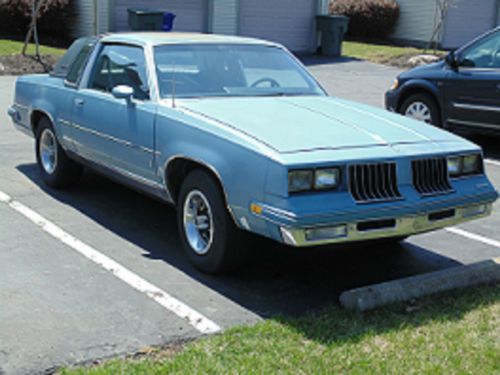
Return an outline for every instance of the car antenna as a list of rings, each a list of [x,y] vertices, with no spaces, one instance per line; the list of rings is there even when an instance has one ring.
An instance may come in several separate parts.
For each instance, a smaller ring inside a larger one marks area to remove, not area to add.
[[[176,108],[175,101],[176,89],[175,72],[176,67],[175,65],[175,61],[174,59],[172,70],[172,108]]]

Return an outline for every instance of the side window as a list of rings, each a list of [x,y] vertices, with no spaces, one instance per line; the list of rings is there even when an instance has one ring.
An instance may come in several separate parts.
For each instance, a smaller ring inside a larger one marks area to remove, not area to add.
[[[92,50],[92,47],[87,45],[81,50],[69,68],[68,72],[66,76],[66,81],[73,83],[77,82],[81,75],[86,62]]]
[[[119,85],[126,85],[132,87],[134,91],[134,98],[141,100],[149,99],[149,89],[147,81],[146,64],[143,48],[138,47],[119,45],[105,45],[100,52],[94,67],[89,84],[89,88],[106,92],[111,92],[113,88]]]
[[[472,45],[462,52],[460,66],[474,68],[500,68],[500,33],[496,32]]]
[[[87,60],[95,45],[97,38],[95,37],[84,37],[76,40],[58,62],[50,73],[54,77],[63,78],[72,83],[76,83],[80,77]]]

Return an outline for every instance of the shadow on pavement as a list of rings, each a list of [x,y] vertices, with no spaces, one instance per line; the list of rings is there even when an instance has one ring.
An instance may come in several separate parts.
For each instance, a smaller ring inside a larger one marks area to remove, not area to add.
[[[16,168],[54,198],[76,209],[102,226],[144,250],[146,258],[161,259],[242,306],[263,317],[282,315],[299,315],[311,310],[338,303],[338,296],[343,290],[374,283],[455,266],[461,263],[406,242],[398,245],[369,244],[340,248],[318,248],[302,250],[287,247],[262,238],[254,238],[252,246],[254,252],[250,263],[234,276],[208,276],[199,272],[189,264],[181,249],[178,237],[174,209],[169,206],[113,182],[92,172],[85,172],[79,185],[70,190],[60,191],[49,189],[43,185],[36,164],[24,164]]]
[[[500,161],[500,149],[499,145],[500,141],[500,136],[496,135],[482,135],[475,133],[477,134],[461,134],[471,141],[477,144],[483,148],[485,158],[487,158],[495,160]]]
[[[302,55],[300,54],[296,56],[304,65],[309,66],[319,65],[332,64],[340,64],[359,61],[363,61],[355,58],[347,57],[330,57],[318,55],[304,54]]]

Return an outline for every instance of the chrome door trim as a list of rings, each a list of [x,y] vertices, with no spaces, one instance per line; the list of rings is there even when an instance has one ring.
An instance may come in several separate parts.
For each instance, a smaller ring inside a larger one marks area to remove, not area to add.
[[[453,102],[452,104],[454,108],[468,110],[488,111],[491,112],[500,112],[500,107],[493,106],[479,105],[472,104],[462,103]]]
[[[93,129],[90,129],[76,123],[72,123],[66,120],[60,119],[58,120],[62,124],[73,127],[74,129],[89,133],[91,134],[105,139],[131,148],[133,149],[137,149],[141,151],[155,155],[158,155],[159,153],[151,149],[144,146],[135,144],[129,141],[119,138],[117,138],[108,134],[97,131]]]
[[[168,202],[172,202],[169,194],[167,190],[163,184],[149,179],[133,173],[122,168],[112,165],[101,160],[97,160],[92,158],[86,157],[76,154],[78,158],[88,161],[89,163],[93,163],[109,170],[129,179],[146,186],[152,188],[156,189],[166,194]],[[67,138],[74,142],[76,142],[71,138]]]
[[[489,128],[497,130],[500,130],[500,125],[496,125],[492,124],[477,122],[459,120],[450,118],[446,121],[453,123],[466,126],[477,127]]]

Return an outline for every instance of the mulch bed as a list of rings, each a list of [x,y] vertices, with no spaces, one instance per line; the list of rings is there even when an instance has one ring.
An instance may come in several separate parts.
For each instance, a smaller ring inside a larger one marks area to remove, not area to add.
[[[8,55],[6,56],[0,56],[0,75],[20,75],[38,73],[45,73],[51,70],[52,67],[56,64],[60,57],[55,55],[42,55],[41,58],[46,67],[45,67],[39,62],[34,59],[35,58],[19,55]]]

